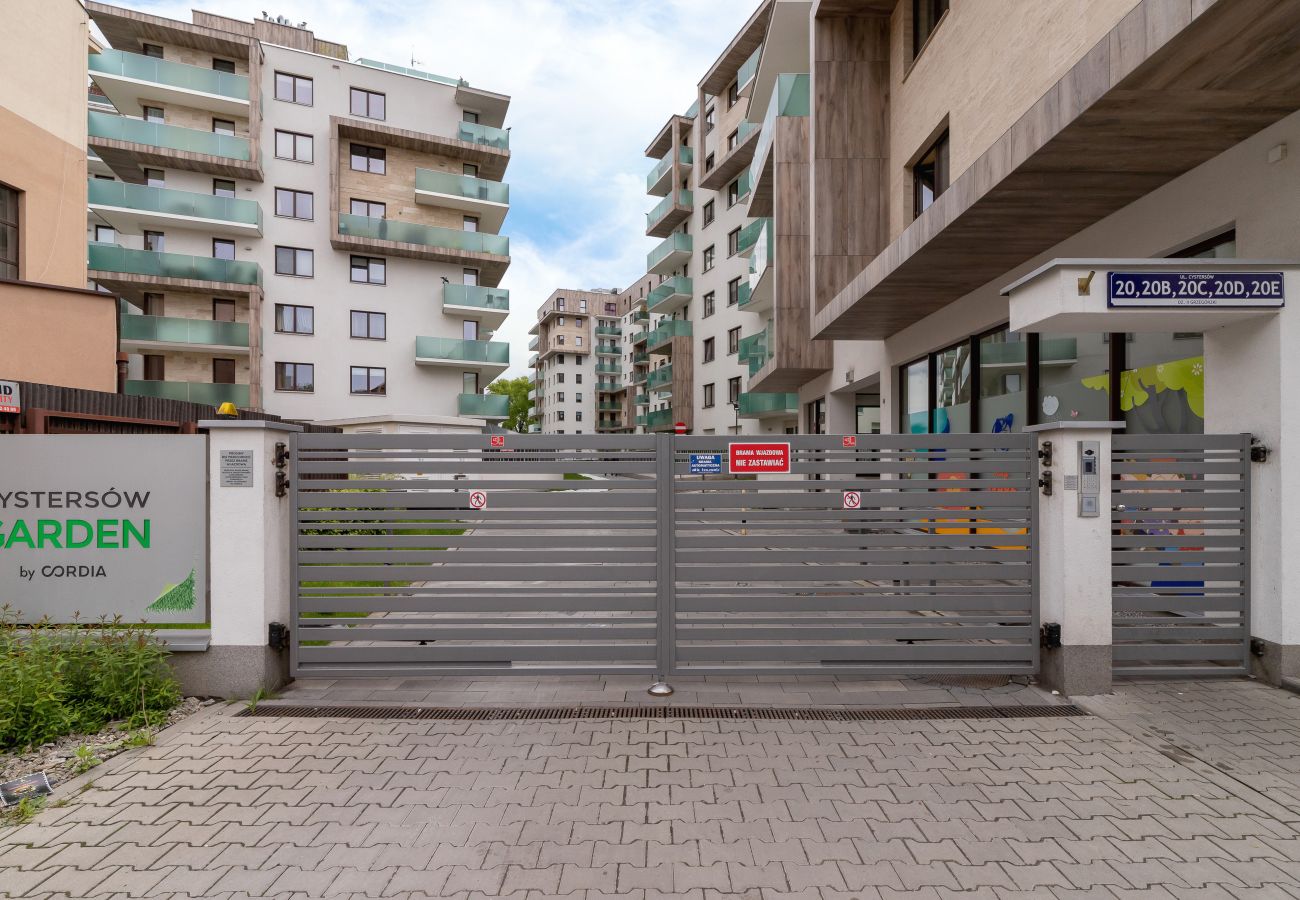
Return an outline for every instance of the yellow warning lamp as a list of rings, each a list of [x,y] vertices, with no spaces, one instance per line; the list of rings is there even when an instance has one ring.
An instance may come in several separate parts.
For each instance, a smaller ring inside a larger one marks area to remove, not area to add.
[[[220,404],[216,414],[218,418],[230,419],[234,419],[238,418],[238,410],[233,402],[227,401]]]

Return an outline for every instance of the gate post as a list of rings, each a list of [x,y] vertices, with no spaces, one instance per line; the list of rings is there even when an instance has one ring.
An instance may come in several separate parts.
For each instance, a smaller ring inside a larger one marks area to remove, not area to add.
[[[1037,432],[1041,475],[1045,479],[1038,507],[1039,582],[1037,589],[1045,638],[1049,638],[1052,624],[1059,626],[1059,640],[1044,639],[1041,655],[1040,678],[1044,686],[1068,695],[1109,693],[1112,681],[1111,437],[1114,429],[1124,427],[1122,422],[1066,422],[1027,427],[1026,431]],[[1094,508],[1081,500],[1081,490],[1088,487],[1081,462],[1083,450],[1095,458],[1097,495]]]
[[[183,654],[187,671],[182,675],[188,690],[211,696],[249,697],[261,687],[271,691],[288,681],[288,658],[283,649],[270,646],[269,627],[272,622],[288,624],[290,611],[291,497],[276,497],[276,443],[289,443],[293,434],[302,430],[301,426],[254,420],[204,420],[197,425],[208,432],[210,517],[209,547],[211,647],[204,653]]]
[[[657,648],[657,671],[655,681],[647,691],[653,696],[669,696],[674,692],[667,679],[675,667],[675,535],[673,461],[673,435],[660,434],[655,437],[654,447],[656,460],[657,586],[656,600],[657,618],[656,638]]]

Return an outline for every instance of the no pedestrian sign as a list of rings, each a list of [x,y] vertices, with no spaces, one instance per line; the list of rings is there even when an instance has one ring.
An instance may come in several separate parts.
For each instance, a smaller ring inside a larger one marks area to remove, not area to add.
[[[486,492],[481,490],[472,490],[469,495],[469,505],[471,509],[478,510],[482,510],[488,508],[488,497]]]
[[[781,474],[790,472],[790,443],[729,443],[729,474]]]
[[[853,490],[843,491],[842,500],[842,508],[848,510],[854,510],[861,508],[861,495],[860,491]]]

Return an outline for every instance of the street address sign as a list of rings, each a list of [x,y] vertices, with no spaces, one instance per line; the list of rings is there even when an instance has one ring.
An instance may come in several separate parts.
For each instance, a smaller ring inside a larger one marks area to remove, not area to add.
[[[1284,281],[1282,272],[1175,272],[1150,271],[1146,272],[1110,272],[1108,276],[1108,306],[1112,308],[1123,307],[1144,307],[1275,308],[1284,306]]]
[[[791,472],[790,443],[760,442],[735,442],[729,444],[729,474],[782,474]]]

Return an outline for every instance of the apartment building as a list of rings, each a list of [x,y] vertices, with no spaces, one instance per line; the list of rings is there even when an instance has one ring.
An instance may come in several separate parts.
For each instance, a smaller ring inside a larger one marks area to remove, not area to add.
[[[503,124],[510,98],[453,79],[363,58],[350,60],[346,46],[317,38],[306,24],[266,18],[245,22],[195,10],[189,23],[89,1],[85,7],[110,46],[90,56],[89,278],[122,297],[122,349],[130,354],[126,393],[234,404],[351,428],[472,431],[506,416],[507,399],[482,390],[509,366],[509,346],[490,337],[509,313],[509,294],[498,286],[510,262],[508,238],[499,233],[508,208],[509,135]]]
[[[87,289],[84,228],[87,159],[83,106],[86,93],[86,52],[98,48],[90,39],[84,10],[75,0],[16,0],[7,7],[11,44],[0,61],[0,322],[4,323],[4,343],[0,358],[0,378],[110,392],[117,387],[117,310],[115,297]]]
[[[624,427],[622,400],[622,308],[618,291],[560,289],[553,292],[539,308],[537,321],[531,328],[529,367],[534,371],[534,386],[530,393],[537,431],[555,434],[573,434],[621,431]]]

